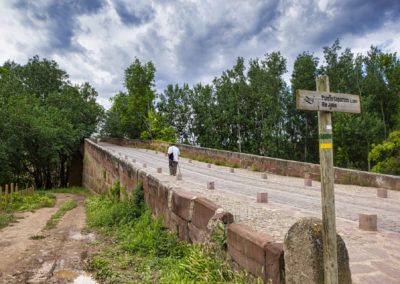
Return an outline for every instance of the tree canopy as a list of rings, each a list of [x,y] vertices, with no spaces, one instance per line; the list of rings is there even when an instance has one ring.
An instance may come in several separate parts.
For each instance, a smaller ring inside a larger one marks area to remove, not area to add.
[[[37,187],[48,188],[55,186],[65,186],[67,182],[67,175],[73,154],[79,150],[84,138],[94,133],[103,113],[103,108],[96,103],[97,93],[87,82],[81,85],[73,85],[69,82],[67,73],[61,69],[55,61],[51,61],[34,56],[23,66],[10,61],[4,63],[0,70],[0,155],[1,159],[0,174],[0,183],[15,182],[34,182]]]

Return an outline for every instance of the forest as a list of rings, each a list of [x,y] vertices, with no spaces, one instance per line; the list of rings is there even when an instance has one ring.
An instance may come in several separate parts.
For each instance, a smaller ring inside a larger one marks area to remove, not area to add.
[[[56,62],[34,56],[24,66],[8,60],[0,68],[0,185],[13,182],[23,186],[27,184],[48,189],[53,187],[66,186],[69,167],[73,157],[79,151],[85,137],[89,137],[96,129],[104,114],[103,108],[96,102],[97,92],[90,84],[74,85],[70,83],[68,74],[60,68]]]
[[[0,184],[12,182],[29,182],[40,188],[65,186],[72,159],[80,150],[84,138],[96,135],[133,139],[149,139],[180,142],[193,145],[314,163],[319,163],[317,113],[297,110],[295,104],[295,93],[297,89],[315,90],[317,76],[324,74],[329,76],[331,92],[360,95],[362,114],[333,113],[334,166],[400,175],[400,62],[396,53],[386,53],[372,45],[366,55],[354,54],[350,48],[342,48],[338,39],[330,46],[324,47],[322,60],[309,52],[300,53],[295,60],[289,82],[284,79],[287,72],[287,61],[279,51],[265,54],[263,58],[246,59],[238,57],[234,65],[207,84],[199,83],[192,86],[170,83],[162,93],[157,93],[155,80],[156,68],[152,62],[142,62],[137,58],[125,69],[123,81],[125,90],[116,94],[111,100],[112,106],[107,112],[96,102],[97,92],[89,83],[75,85],[70,82],[68,74],[53,60],[41,59],[37,56],[31,57],[24,66],[9,60],[0,67]]]
[[[400,112],[400,63],[396,53],[384,53],[379,48],[371,46],[366,55],[354,54],[350,48],[342,48],[338,39],[331,46],[323,47],[323,59],[315,57],[312,53],[304,52],[296,57],[289,83],[283,79],[287,69],[286,60],[279,51],[268,53],[262,58],[255,58],[245,62],[244,57],[238,57],[233,67],[216,76],[210,84],[181,85],[169,84],[162,93],[157,94],[154,88],[156,69],[152,62],[142,63],[137,58],[125,71],[124,81],[126,90],[115,95],[112,99],[112,108],[107,111],[102,134],[107,136],[136,139],[156,139],[191,144],[197,146],[214,148],[314,163],[319,163],[317,113],[297,110],[295,104],[295,93],[297,89],[316,90],[316,77],[322,74],[329,75],[331,92],[360,95],[362,114],[333,113],[334,166],[394,174],[400,174],[399,140]]]

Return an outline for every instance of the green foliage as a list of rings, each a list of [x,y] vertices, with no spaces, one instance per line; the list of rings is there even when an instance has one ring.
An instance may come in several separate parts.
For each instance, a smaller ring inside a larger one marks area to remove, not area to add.
[[[60,188],[52,189],[47,192],[52,193],[66,193],[80,195],[87,196],[91,196],[91,192],[87,189],[82,187],[69,187],[65,188]]]
[[[384,141],[381,144],[375,145],[369,154],[369,159],[375,164],[371,171],[375,172],[389,174],[400,175],[400,131],[395,131],[389,134],[389,138]]]
[[[20,191],[13,194],[13,201],[11,204],[10,200],[7,208],[0,208],[0,228],[6,227],[10,223],[16,221],[15,212],[32,211],[44,207],[50,207],[54,206],[55,202],[55,197],[53,194],[46,192],[36,192],[32,195],[28,195],[22,194]],[[5,202],[4,191],[1,197],[1,203],[4,207]]]
[[[1,229],[16,221],[16,218],[14,214],[9,212],[1,212],[0,210],[0,229]]]
[[[97,198],[91,198],[86,201],[87,207],[88,225],[92,227],[110,227],[113,225],[123,224],[131,220],[137,219],[143,211],[144,206],[143,199],[144,199],[140,184],[133,190],[132,198],[124,202],[120,202],[120,186],[119,182],[116,182],[110,192],[111,198],[105,195]]]
[[[179,241],[175,235],[170,233],[165,227],[161,219],[153,219],[149,210],[145,208],[141,186],[137,186],[132,195],[132,199],[123,201],[105,195],[92,197],[87,200],[88,223],[90,227],[96,228],[108,236],[103,241],[94,245],[98,250],[90,257],[88,268],[99,279],[104,283],[192,283],[196,282],[219,283],[262,283],[253,281],[244,274],[233,272],[231,268],[218,252],[196,245],[190,245]]]
[[[87,83],[74,87],[68,80],[68,75],[60,69],[55,61],[51,61],[34,56],[26,65],[19,65],[13,62],[6,62],[2,67],[3,72],[0,78],[0,137],[0,156],[2,163],[0,170],[0,183],[21,182],[34,182],[38,188],[44,188],[48,189],[54,186],[67,186],[67,172],[73,156],[77,153],[84,138],[90,136],[95,130],[104,110],[96,103],[97,92]]]
[[[146,118],[146,124],[148,125],[148,129],[142,132],[140,136],[141,140],[160,140],[170,142],[175,142],[176,138],[175,136],[176,132],[175,128],[171,126],[168,126],[166,121],[162,115],[152,110],[150,110],[148,114],[148,118]]]
[[[148,124],[149,111],[153,109],[153,101],[155,97],[154,84],[155,68],[152,62],[150,62],[143,64],[136,58],[132,64],[125,70],[125,77],[124,83],[127,90],[127,93],[119,92],[112,100],[112,108],[107,112],[107,116],[104,127],[102,131],[103,135],[107,135],[112,137],[127,138],[140,138],[140,136],[144,131],[148,131],[151,136],[151,131]]]
[[[300,89],[316,90],[316,76],[323,74],[329,75],[330,92],[357,94],[361,97],[362,114],[333,113],[334,166],[370,170],[368,155],[373,145],[381,143],[390,132],[400,128],[400,61],[395,53],[385,53],[373,45],[366,55],[354,55],[350,48],[343,48],[337,39],[331,46],[323,47],[323,61],[308,52],[302,52],[295,60],[291,77],[291,87],[287,86],[283,78],[286,71],[286,59],[278,52],[267,53],[263,58],[250,59],[246,64],[242,57],[238,57],[232,68],[226,70],[207,85],[197,84],[191,87],[186,84],[181,86],[169,84],[162,94],[159,94],[155,109],[151,106],[152,96],[142,95],[135,103],[142,106],[140,115],[130,109],[132,94],[139,94],[139,88],[131,86],[142,86],[141,90],[151,90],[152,80],[141,80],[145,74],[151,74],[151,70],[137,60],[126,70],[131,84],[124,83],[135,91],[118,94],[109,113],[106,128],[111,124],[114,131],[105,131],[106,134],[116,137],[128,137],[146,139],[161,139],[167,141],[173,140],[173,126],[178,141],[198,146],[242,152],[286,159],[319,163],[319,153],[317,112],[307,112],[296,109],[295,92]],[[140,124],[142,128],[140,134],[135,130]],[[150,93],[144,91],[140,94]]]
[[[30,211],[35,210],[39,208],[46,207],[53,207],[55,203],[55,197],[53,194],[45,192],[35,192],[35,193],[31,195],[25,195],[20,193],[22,192],[18,192],[13,194],[13,200],[12,209],[16,211]]]
[[[59,221],[67,212],[71,210],[77,206],[77,204],[75,200],[67,200],[69,201],[65,201],[57,211],[56,213],[52,215],[50,219],[48,220],[46,224],[45,229],[49,230],[56,227]]]

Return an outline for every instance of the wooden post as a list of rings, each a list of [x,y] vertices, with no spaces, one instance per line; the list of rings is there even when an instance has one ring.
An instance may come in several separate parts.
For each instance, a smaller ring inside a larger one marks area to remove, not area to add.
[[[6,184],[5,187],[5,207],[9,206],[8,205],[8,184]]]
[[[11,183],[10,190],[10,204],[14,203],[13,202],[14,187],[14,183]]]
[[[335,207],[334,186],[333,150],[332,137],[332,129],[331,112],[323,111],[318,111],[319,137],[320,166],[321,170],[321,197],[322,207],[323,237],[324,276],[324,283],[331,284],[338,284],[337,254],[336,227]],[[316,86],[317,88],[317,92],[329,92],[329,80],[328,76],[324,75],[317,78]]]

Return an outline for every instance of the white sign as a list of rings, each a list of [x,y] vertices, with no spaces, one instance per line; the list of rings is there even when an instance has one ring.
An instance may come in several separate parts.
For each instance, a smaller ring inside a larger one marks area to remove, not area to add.
[[[343,112],[350,113],[360,113],[361,111],[359,95],[344,94],[328,92],[322,92],[303,90],[298,90],[296,94],[296,105],[297,109],[313,111]]]

